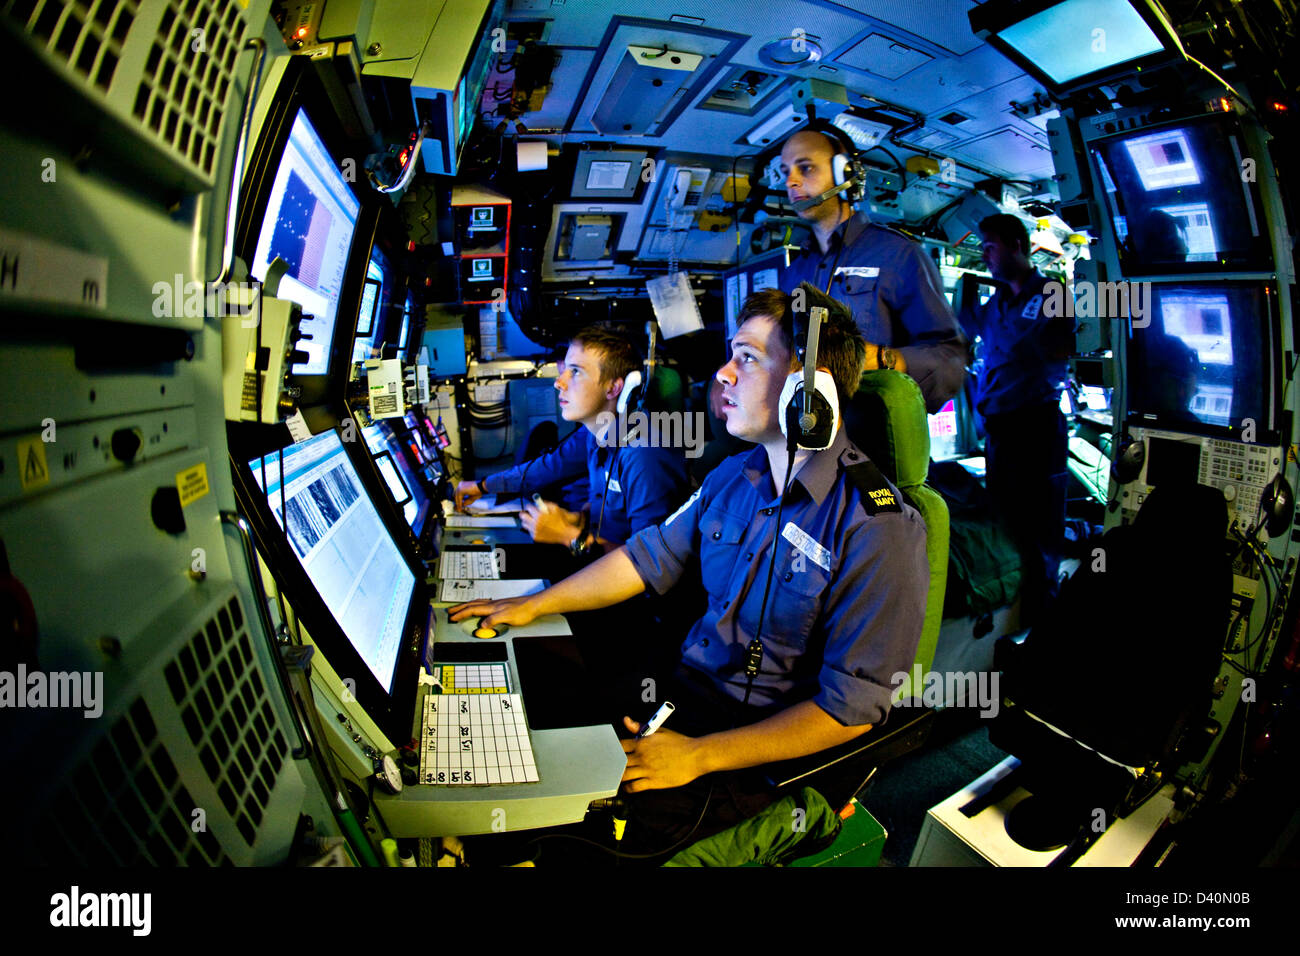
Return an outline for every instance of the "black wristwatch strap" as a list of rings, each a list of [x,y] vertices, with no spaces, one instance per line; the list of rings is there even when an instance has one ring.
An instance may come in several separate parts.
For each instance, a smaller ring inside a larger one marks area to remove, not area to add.
[[[590,549],[594,542],[588,539],[590,527],[590,513],[583,511],[582,520],[578,534],[569,545],[570,551],[576,558],[585,555]]]
[[[480,495],[486,494],[485,479],[482,478],[477,481],[476,486]]]

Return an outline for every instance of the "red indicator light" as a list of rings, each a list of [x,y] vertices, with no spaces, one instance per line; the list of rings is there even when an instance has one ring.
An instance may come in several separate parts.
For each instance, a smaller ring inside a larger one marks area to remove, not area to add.
[[[297,29],[295,33],[295,37],[302,38],[306,36],[309,31],[309,27],[304,26]]]

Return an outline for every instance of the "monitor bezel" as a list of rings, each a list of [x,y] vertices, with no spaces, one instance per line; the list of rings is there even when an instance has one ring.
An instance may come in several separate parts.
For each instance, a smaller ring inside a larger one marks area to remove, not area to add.
[[[286,425],[227,422],[227,434],[234,489],[239,510],[247,520],[260,555],[315,644],[341,679],[353,679],[356,701],[396,747],[409,740],[415,714],[419,677],[429,636],[432,595],[426,580],[427,572],[400,535],[393,534],[392,509],[376,507],[381,520],[415,580],[403,625],[403,638],[395,665],[391,692],[378,681],[342,629],[305,570],[253,474],[250,462],[295,445]],[[364,468],[358,467],[356,454],[347,451],[349,444],[364,445],[364,441],[350,442],[340,440],[373,505],[376,496]]]
[[[1230,287],[1247,287],[1262,290],[1264,303],[1273,303],[1273,311],[1259,316],[1266,393],[1263,406],[1267,422],[1261,422],[1255,432],[1254,443],[1271,446],[1280,445],[1283,404],[1279,383],[1283,382],[1280,331],[1281,308],[1279,283],[1266,279],[1222,278],[1198,278],[1181,278],[1159,281],[1151,285],[1172,288],[1203,286],[1207,289]],[[1204,422],[1172,421],[1166,416],[1133,408],[1133,399],[1131,350],[1134,331],[1131,321],[1125,324],[1123,413],[1126,426],[1190,434],[1237,441],[1242,441],[1241,426],[1230,423],[1225,426]]]
[[[1227,136],[1235,136],[1244,158],[1250,158],[1244,129],[1236,114],[1225,112],[1207,112],[1092,137],[1085,143],[1090,174],[1097,185],[1097,200],[1105,214],[1108,229],[1115,246],[1115,259],[1124,278],[1214,275],[1220,276],[1226,273],[1272,273],[1274,264],[1269,228],[1262,195],[1258,182],[1242,180],[1261,231],[1255,240],[1256,248],[1246,256],[1225,262],[1220,259],[1192,262],[1187,261],[1156,264],[1126,262],[1115,233],[1114,214],[1110,198],[1102,184],[1100,149],[1120,146],[1129,140],[1166,131],[1200,125],[1219,127],[1214,141],[1227,150]]]

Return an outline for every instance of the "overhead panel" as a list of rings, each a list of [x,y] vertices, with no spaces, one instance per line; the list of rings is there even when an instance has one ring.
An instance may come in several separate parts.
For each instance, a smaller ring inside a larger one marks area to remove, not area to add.
[[[1040,177],[1053,175],[1053,168],[1050,150],[1019,131],[1009,128],[1003,129],[960,145],[952,150],[953,154],[974,164],[1000,173],[1004,175],[1023,178],[1027,176]]]
[[[712,85],[743,43],[745,37],[718,29],[614,16],[608,23],[598,53],[574,98],[574,106],[566,127],[574,131],[587,131],[610,136],[663,136],[681,110]]]
[[[598,132],[609,134],[642,135],[651,132],[664,109],[677,94],[687,88],[704,58],[700,55],[672,49],[628,45],[592,117],[592,124]]]
[[[872,33],[836,58],[836,62],[852,68],[894,80],[931,61],[933,56],[878,33]]]

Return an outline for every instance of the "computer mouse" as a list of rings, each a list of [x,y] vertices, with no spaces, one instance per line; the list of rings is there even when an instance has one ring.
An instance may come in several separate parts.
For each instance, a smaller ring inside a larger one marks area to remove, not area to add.
[[[481,617],[471,617],[463,620],[459,623],[463,631],[476,638],[483,639],[492,639],[503,635],[508,629],[508,625],[500,624],[491,627],[481,627]]]

